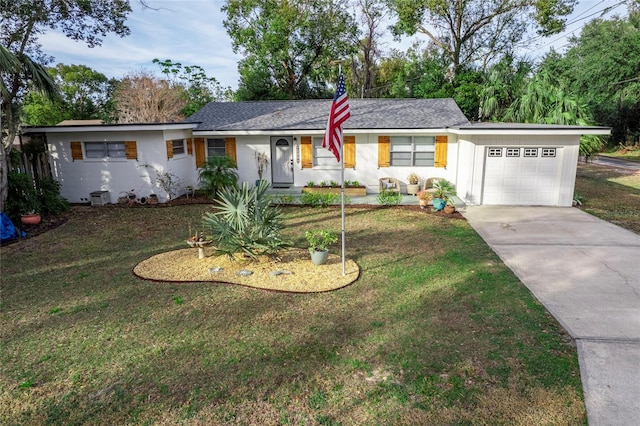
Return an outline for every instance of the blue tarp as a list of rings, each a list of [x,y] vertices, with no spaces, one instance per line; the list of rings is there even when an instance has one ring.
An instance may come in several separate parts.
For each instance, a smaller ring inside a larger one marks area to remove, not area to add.
[[[19,232],[17,228],[13,224],[9,217],[4,213],[0,213],[0,242],[4,243],[4,242],[12,240],[19,236]]]

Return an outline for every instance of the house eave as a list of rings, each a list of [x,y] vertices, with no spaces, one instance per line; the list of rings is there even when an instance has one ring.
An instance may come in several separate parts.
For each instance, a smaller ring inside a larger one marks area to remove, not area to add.
[[[326,129],[277,129],[275,130],[195,130],[193,133],[194,136],[259,136],[292,135],[296,136],[305,135],[323,135]],[[354,129],[344,128],[342,133],[352,135],[359,134],[438,134],[449,133],[449,129],[443,128],[423,128],[395,129],[391,128],[387,129]]]
[[[606,136],[611,134],[611,128],[594,126],[556,126],[552,125],[526,126],[510,125],[512,126],[502,126],[498,125],[492,126],[480,126],[476,127],[472,126],[457,127],[448,129],[451,133],[462,136],[502,135],[507,136],[571,136],[594,135],[602,135]]]
[[[195,129],[199,123],[142,123],[144,124],[128,124],[94,125],[72,125],[50,126],[43,126],[25,127],[21,130],[23,134],[40,133],[71,133],[94,132],[112,132],[135,131],[154,131],[177,130],[184,130]]]

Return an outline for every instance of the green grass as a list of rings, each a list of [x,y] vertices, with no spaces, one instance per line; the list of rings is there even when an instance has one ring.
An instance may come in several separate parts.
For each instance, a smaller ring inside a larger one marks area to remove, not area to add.
[[[640,162],[640,150],[636,149],[636,150],[623,149],[625,150],[618,150],[610,152],[598,154],[599,155],[617,158],[623,159],[631,161]]]
[[[577,173],[575,190],[580,196],[582,204],[581,208],[593,215],[640,234],[640,174],[608,167],[589,164],[579,164]]]
[[[137,263],[157,253],[183,247],[190,221],[197,224],[207,205],[162,208],[77,208],[67,223],[45,234],[2,248],[0,415],[3,424],[288,424],[299,425],[478,424],[583,424],[586,420],[575,348],[561,328],[465,221],[432,216],[414,208],[347,209],[347,256],[356,260],[362,268],[361,280],[339,291],[320,294],[286,294],[212,283],[173,284],[138,281],[130,272]],[[287,207],[287,237],[305,248],[304,231],[311,229],[340,229],[340,209]]]

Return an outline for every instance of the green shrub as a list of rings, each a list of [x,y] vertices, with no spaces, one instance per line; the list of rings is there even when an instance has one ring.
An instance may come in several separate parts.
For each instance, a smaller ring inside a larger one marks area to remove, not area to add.
[[[219,193],[219,199],[213,212],[206,212],[203,218],[203,224],[206,234],[212,236],[218,253],[230,255],[241,253],[253,258],[263,254],[275,254],[282,248],[289,247],[291,243],[282,239],[281,232],[284,226],[284,216],[278,208],[269,205],[270,200],[266,193],[269,187],[269,183],[261,180],[258,185],[251,188],[245,183],[239,188],[234,186],[222,189]]]
[[[296,201],[294,196],[289,194],[272,194],[265,196],[268,198],[269,204],[276,205],[286,205],[295,204],[295,200]]]
[[[219,192],[226,188],[237,186],[238,176],[235,170],[235,162],[228,156],[223,156],[213,155],[208,157],[204,167],[199,172],[199,179],[201,183],[201,188],[208,193],[210,198],[215,199]]]
[[[379,204],[383,205],[394,206],[399,205],[402,200],[402,196],[399,192],[383,189],[376,198]]]
[[[304,205],[308,205],[318,207],[325,207],[334,204],[339,204],[341,201],[341,194],[325,193],[307,193],[303,192],[300,196],[300,203]],[[349,197],[345,196],[345,203],[350,203]]]
[[[60,190],[61,184],[56,180],[50,177],[46,177],[37,181],[41,206],[42,206],[41,211],[46,214],[58,215],[68,210],[69,210],[69,204],[67,200],[60,195]]]
[[[8,194],[4,209],[5,213],[14,221],[19,220],[20,215],[30,213],[41,213],[42,206],[38,192],[30,176],[14,171],[8,172]]]

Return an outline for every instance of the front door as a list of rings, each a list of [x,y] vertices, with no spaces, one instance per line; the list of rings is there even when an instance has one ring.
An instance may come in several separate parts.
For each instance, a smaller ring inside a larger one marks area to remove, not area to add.
[[[293,183],[293,148],[292,137],[271,137],[272,178],[272,187],[290,187]]]

